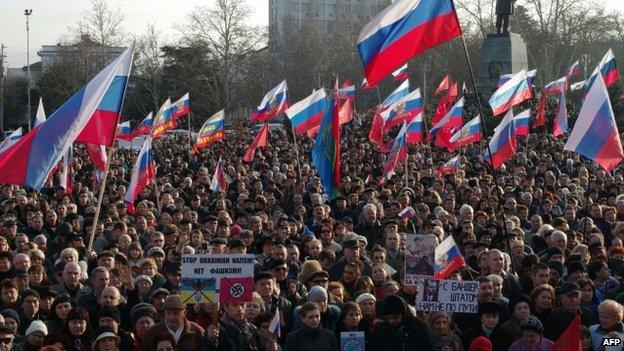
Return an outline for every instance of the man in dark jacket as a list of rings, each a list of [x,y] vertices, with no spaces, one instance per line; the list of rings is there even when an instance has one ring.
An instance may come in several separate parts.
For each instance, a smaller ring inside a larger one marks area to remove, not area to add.
[[[171,295],[166,298],[163,306],[165,313],[165,320],[154,325],[146,334],[143,347],[143,350],[155,350],[157,341],[159,336],[165,334],[170,334],[173,338],[175,342],[175,350],[182,351],[194,351],[199,350],[201,346],[205,344],[204,335],[204,329],[196,323],[189,321],[186,317],[186,307],[183,303],[179,295]]]
[[[581,318],[581,324],[588,327],[599,322],[597,318],[591,310],[580,305],[580,300],[581,290],[578,284],[574,282],[565,282],[558,290],[557,292],[561,300],[561,307],[555,308],[549,315],[544,326],[544,336],[550,340],[556,340],[567,328],[576,316],[580,314]]]
[[[324,328],[321,325],[321,314],[317,305],[312,302],[308,302],[303,305],[299,311],[301,317],[303,322],[303,327],[289,334],[286,339],[284,350],[287,351],[336,351],[340,349],[334,332]]]
[[[429,326],[423,321],[414,316],[410,310],[405,300],[400,297],[395,295],[391,295],[386,298],[381,305],[380,312],[380,316],[383,320],[377,326],[373,337],[371,341],[371,350],[384,351],[394,351],[410,349],[424,351],[433,351],[434,339],[433,334]]]
[[[225,313],[220,320],[218,328],[212,325],[208,327],[205,337],[206,341],[201,347],[200,351],[246,351],[265,350],[267,345],[263,345],[258,334],[258,329],[252,324],[247,321],[245,317],[245,303],[224,303]]]

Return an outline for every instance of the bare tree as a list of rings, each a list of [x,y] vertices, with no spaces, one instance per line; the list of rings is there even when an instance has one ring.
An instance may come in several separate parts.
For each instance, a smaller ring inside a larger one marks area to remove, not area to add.
[[[189,21],[182,29],[187,41],[205,43],[209,52],[213,57],[218,72],[220,85],[218,94],[221,98],[222,104],[229,107],[235,99],[232,87],[236,78],[237,67],[247,54],[260,48],[263,44],[265,37],[261,28],[249,24],[248,20],[251,10],[245,0],[216,0],[214,5],[210,7],[198,7],[189,17]]]
[[[91,0],[91,7],[83,12],[74,32],[78,34],[80,38],[87,36],[96,43],[105,46],[119,46],[123,43],[124,35],[123,23],[125,18],[120,8],[111,8],[107,0]]]
[[[163,61],[161,50],[162,42],[160,32],[156,30],[153,25],[149,25],[144,35],[137,38],[136,43],[135,57],[133,69],[133,76],[135,76],[135,90],[140,91],[140,95],[136,97],[142,101],[132,101],[138,106],[145,106],[145,98],[148,98],[147,110],[141,112],[145,114],[150,110],[157,109],[162,102],[166,99],[167,89],[164,82]]]

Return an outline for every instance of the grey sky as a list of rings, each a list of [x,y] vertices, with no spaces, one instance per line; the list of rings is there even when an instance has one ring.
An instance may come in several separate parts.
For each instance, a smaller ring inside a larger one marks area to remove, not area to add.
[[[31,62],[37,62],[40,58],[35,54],[43,44],[56,44],[60,38],[69,34],[68,27],[74,25],[78,20],[82,11],[89,7],[90,0],[0,0],[0,42],[7,46],[5,53],[8,67],[19,67],[26,64],[26,41],[24,8],[30,8],[34,10],[31,16],[30,46]],[[149,24],[154,24],[157,28],[170,43],[180,36],[174,26],[185,21],[188,13],[198,6],[210,6],[215,0],[110,0],[113,6],[120,6],[125,12],[126,19],[124,25],[128,32],[138,34],[144,32]],[[247,0],[253,10],[250,16],[251,23],[267,25],[268,21],[268,0]],[[610,9],[624,11],[624,0],[604,0]]]

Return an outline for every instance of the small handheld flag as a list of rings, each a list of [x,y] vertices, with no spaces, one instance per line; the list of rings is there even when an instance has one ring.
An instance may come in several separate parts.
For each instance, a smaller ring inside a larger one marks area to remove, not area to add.
[[[253,121],[257,121],[261,122],[268,121],[276,117],[285,111],[288,107],[288,89],[286,80],[284,80],[265,95],[261,103],[256,110],[251,113],[250,120]]]
[[[225,122],[224,124],[225,111],[221,110],[216,113],[207,120],[206,121],[200,130],[196,139],[195,144],[193,150],[196,152],[203,148],[208,146],[215,142],[223,140],[225,137]]]
[[[436,247],[434,251],[435,262],[434,263],[434,273],[433,278],[437,280],[441,280],[445,279],[458,269],[465,265],[464,259],[452,236],[449,236]]]
[[[269,326],[269,332],[271,332],[276,338],[280,338],[281,336],[281,317],[280,313],[279,308],[276,308],[275,314],[272,319]]]

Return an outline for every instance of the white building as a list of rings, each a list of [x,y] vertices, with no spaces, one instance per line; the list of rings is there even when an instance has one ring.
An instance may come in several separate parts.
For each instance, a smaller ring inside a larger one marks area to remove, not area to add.
[[[42,73],[44,73],[50,69],[58,59],[64,55],[77,56],[83,56],[87,53],[90,55],[104,56],[107,64],[119,56],[125,49],[125,47],[109,46],[103,46],[94,42],[87,36],[83,36],[81,42],[71,45],[63,45],[59,44],[53,45],[42,45],[42,49],[36,53],[41,57],[42,69]]]
[[[275,39],[280,36],[280,33],[284,33],[284,25],[288,22],[294,28],[301,28],[302,22],[311,21],[315,22],[319,27],[327,29],[335,22],[346,19],[364,22],[369,20],[383,9],[390,4],[390,0],[269,0],[269,33],[270,39]]]

